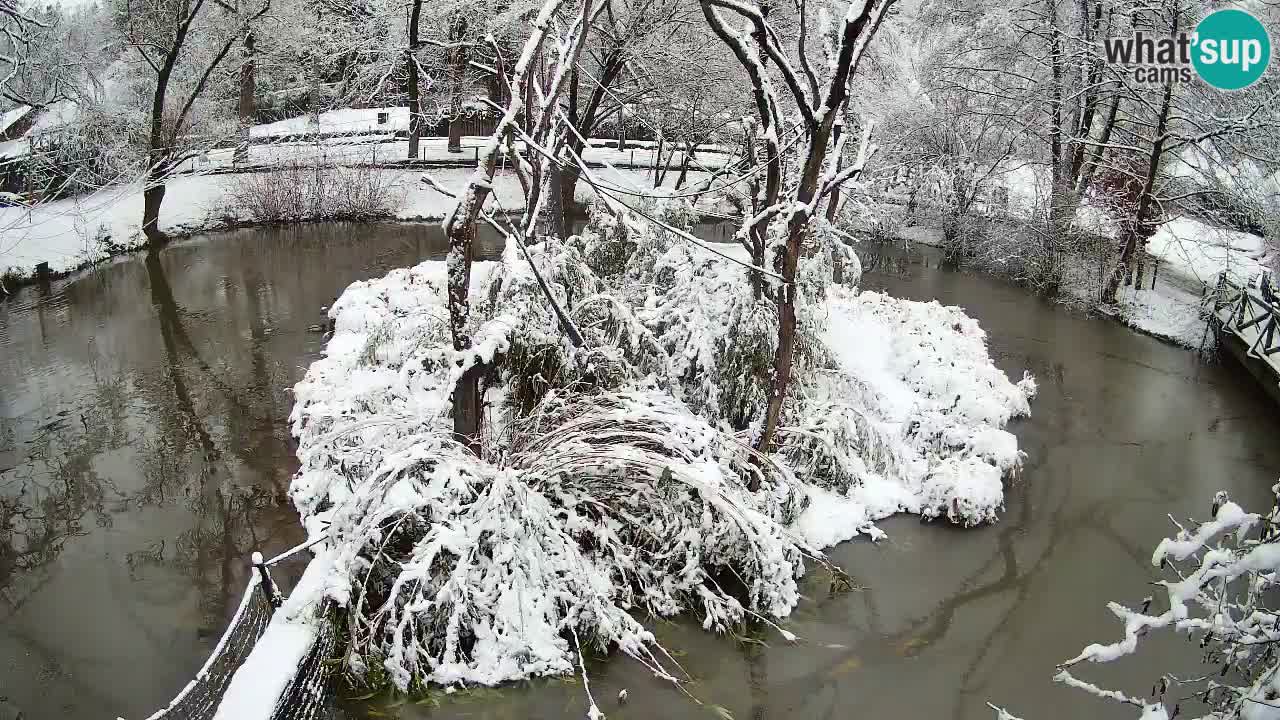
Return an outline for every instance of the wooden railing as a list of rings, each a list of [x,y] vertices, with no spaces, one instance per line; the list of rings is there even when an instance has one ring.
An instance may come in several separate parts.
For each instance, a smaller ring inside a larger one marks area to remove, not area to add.
[[[1269,274],[1263,274],[1255,285],[1242,286],[1232,281],[1223,273],[1219,278],[1213,302],[1214,315],[1221,328],[1239,337],[1247,346],[1249,356],[1266,361],[1280,373],[1280,357],[1275,357],[1280,350],[1280,309]]]

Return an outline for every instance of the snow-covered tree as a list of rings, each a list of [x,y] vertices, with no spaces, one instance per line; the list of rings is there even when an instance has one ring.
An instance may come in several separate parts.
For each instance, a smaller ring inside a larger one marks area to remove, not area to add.
[[[771,4],[755,5],[733,0],[699,0],[705,18],[715,34],[729,47],[749,78],[753,91],[766,172],[763,196],[753,201],[754,215],[745,219],[739,235],[747,244],[756,265],[765,265],[765,237],[777,237],[780,247],[776,262],[783,285],[774,292],[778,316],[778,338],[766,411],[756,446],[764,454],[774,449],[783,406],[791,383],[797,336],[797,269],[813,224],[825,209],[824,200],[837,188],[863,171],[870,149],[870,126],[865,127],[856,161],[844,168],[839,163],[849,134],[837,136],[836,127],[847,106],[850,81],[894,0],[852,0],[837,21],[815,8],[812,12],[805,0],[796,3],[796,21],[790,34],[785,36],[770,18]],[[783,178],[784,138],[788,148],[793,142],[803,149],[797,154],[794,177]],[[819,24],[818,39],[825,52],[822,62],[811,56],[809,22]],[[773,74],[777,73],[793,106],[782,108]],[[790,109],[799,117],[795,130],[784,126],[783,119]],[[735,22],[746,23],[741,30]]]

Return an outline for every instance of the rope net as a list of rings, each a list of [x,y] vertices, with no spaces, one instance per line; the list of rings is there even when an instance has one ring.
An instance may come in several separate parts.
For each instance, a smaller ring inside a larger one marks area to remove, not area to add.
[[[336,609],[331,602],[326,604],[323,614],[326,620],[322,624],[314,643],[298,667],[295,675],[291,678],[278,699],[271,716],[272,720],[316,720],[328,716],[334,696],[334,683],[337,676],[332,670],[332,658],[336,655],[337,641],[336,623],[332,620]]]
[[[168,706],[149,716],[146,720],[212,720],[235,672],[263,634],[272,616],[273,609],[261,589],[258,574],[252,573],[238,608],[219,642],[197,674],[178,694]]]

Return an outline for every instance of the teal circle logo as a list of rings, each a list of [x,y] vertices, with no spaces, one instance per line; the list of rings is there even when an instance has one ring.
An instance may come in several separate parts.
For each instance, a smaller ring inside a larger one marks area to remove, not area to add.
[[[1270,38],[1263,24],[1250,13],[1237,9],[1222,9],[1209,14],[1197,25],[1192,60],[1197,74],[1208,84],[1221,90],[1238,90],[1249,86],[1258,80],[1269,63],[1272,51]]]

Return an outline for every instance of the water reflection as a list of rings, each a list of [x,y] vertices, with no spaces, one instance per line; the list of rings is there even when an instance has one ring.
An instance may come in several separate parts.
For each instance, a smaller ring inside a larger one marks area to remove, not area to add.
[[[296,465],[287,426],[290,388],[322,348],[324,338],[307,330],[348,283],[443,253],[443,239],[426,226],[334,226],[235,232],[173,246],[161,253],[127,258],[78,278],[25,289],[0,305],[0,659],[0,698],[29,717],[95,718],[147,716],[185,684],[220,634],[246,580],[245,559],[255,548],[273,554],[299,541],[301,533],[285,494]],[[492,238],[481,250],[489,258],[497,251]],[[287,586],[296,565],[277,577]]]

